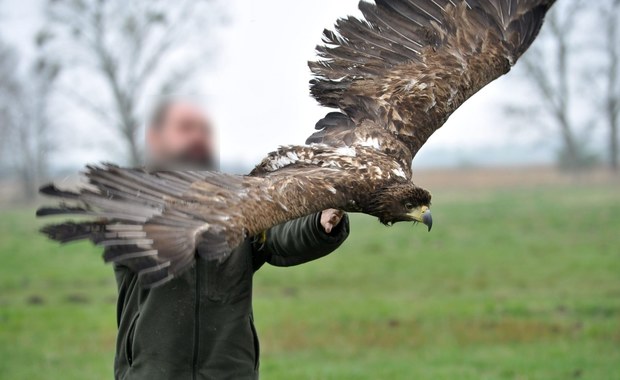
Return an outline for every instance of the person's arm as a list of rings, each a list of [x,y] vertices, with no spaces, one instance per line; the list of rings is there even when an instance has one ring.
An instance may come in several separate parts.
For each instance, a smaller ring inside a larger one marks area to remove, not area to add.
[[[255,254],[261,258],[260,262],[265,261],[276,266],[290,266],[302,264],[324,256],[336,250],[349,235],[349,217],[345,214],[337,225],[327,229],[332,229],[328,234],[321,222],[321,212],[287,222],[273,227],[261,236],[257,237],[254,242]],[[260,265],[255,265],[255,269],[258,269]]]

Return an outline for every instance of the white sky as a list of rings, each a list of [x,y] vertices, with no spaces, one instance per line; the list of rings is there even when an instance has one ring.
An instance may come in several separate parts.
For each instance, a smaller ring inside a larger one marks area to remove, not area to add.
[[[302,144],[307,136],[312,133],[315,122],[330,110],[321,107],[309,96],[308,85],[310,74],[306,62],[314,57],[314,46],[320,42],[322,29],[332,26],[336,18],[357,13],[357,0],[323,0],[301,1],[273,0],[228,0],[231,22],[218,33],[219,59],[206,79],[198,87],[207,97],[209,111],[220,131],[222,163],[250,166],[279,145]],[[416,163],[425,166],[449,165],[463,161],[485,163],[486,157],[493,157],[489,164],[510,164],[549,161],[551,146],[532,146],[537,137],[535,130],[523,129],[519,133],[501,117],[501,106],[528,96],[516,87],[515,79],[502,78],[483,90],[458,110],[443,128],[434,135],[416,158]],[[66,136],[75,142],[63,148],[63,153],[54,158],[63,163],[70,161],[80,166],[86,162],[106,160],[115,161],[116,152],[107,145],[99,147],[90,121],[78,112],[70,112],[65,116],[64,125],[73,124]],[[40,21],[39,11],[42,0],[0,0],[0,28],[5,40],[18,45],[27,53],[31,37]]]

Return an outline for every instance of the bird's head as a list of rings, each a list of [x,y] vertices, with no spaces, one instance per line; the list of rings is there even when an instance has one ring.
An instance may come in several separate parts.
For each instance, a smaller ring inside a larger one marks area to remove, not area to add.
[[[430,232],[432,225],[432,218],[430,210],[431,200],[431,195],[428,191],[410,182],[409,183],[397,184],[384,188],[373,194],[368,204],[368,210],[363,211],[379,218],[380,222],[386,225],[390,225],[399,222],[419,222],[425,224]]]

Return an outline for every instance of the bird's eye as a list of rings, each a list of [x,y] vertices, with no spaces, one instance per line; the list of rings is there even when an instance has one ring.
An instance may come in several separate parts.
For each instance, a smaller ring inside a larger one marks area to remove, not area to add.
[[[410,210],[414,208],[413,204],[411,203],[406,203],[405,206],[408,210]]]

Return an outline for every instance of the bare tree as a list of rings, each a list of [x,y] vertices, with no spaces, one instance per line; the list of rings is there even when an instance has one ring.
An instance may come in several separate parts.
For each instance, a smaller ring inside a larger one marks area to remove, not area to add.
[[[42,34],[48,36],[57,57],[64,59],[63,67],[67,68],[61,92],[73,99],[79,106],[90,111],[106,125],[112,125],[127,144],[129,162],[134,165],[141,163],[140,114],[148,95],[155,96],[176,91],[205,66],[210,49],[209,38],[211,27],[222,20],[221,5],[214,0],[182,0],[173,2],[162,0],[49,0],[46,13],[49,24]],[[78,88],[75,83],[96,79],[95,92]]]
[[[11,156],[8,153],[8,148],[10,147],[14,132],[14,120],[16,119],[15,110],[11,105],[16,96],[20,91],[20,86],[15,75],[18,65],[18,57],[16,51],[2,41],[0,41],[0,163],[6,171],[6,164]]]
[[[33,199],[36,195],[38,187],[48,174],[49,155],[52,151],[54,141],[51,135],[53,124],[48,112],[55,81],[59,73],[60,69],[58,65],[43,58],[38,58],[30,70],[27,82],[23,84],[19,103],[20,117],[17,122],[16,155],[16,166],[19,174],[26,199]]]
[[[574,0],[559,3],[548,15],[546,24],[542,31],[539,40],[522,58],[520,71],[524,74],[519,78],[526,81],[533,90],[536,98],[535,105],[524,107],[512,107],[507,109],[511,116],[519,116],[525,119],[535,114],[538,123],[542,123],[543,118],[553,127],[561,141],[561,149],[559,153],[560,164],[565,168],[577,169],[588,163],[591,159],[582,141],[584,137],[578,133],[588,133],[591,127],[574,117],[573,110],[575,104],[580,100],[575,96],[576,88],[584,78],[576,74],[575,55],[579,49],[576,45],[575,37],[579,30],[577,22],[582,13],[584,1]]]
[[[48,107],[54,82],[59,72],[59,66],[40,57],[35,62],[28,72],[20,73],[17,53],[8,46],[1,46],[0,51],[0,122],[2,126],[0,130],[0,136],[3,142],[2,153],[2,162],[7,164],[9,169],[19,178],[22,188],[22,197],[28,200],[33,199],[36,195],[36,190],[48,170],[48,155],[52,148],[52,140],[50,134],[52,124],[48,116]]]
[[[606,67],[601,73],[604,85],[603,100],[603,108],[605,117],[609,130],[609,158],[610,168],[615,171],[620,170],[619,159],[619,145],[620,101],[620,33],[618,25],[620,22],[620,0],[610,0],[605,2],[601,9],[601,18],[604,22],[605,38],[604,53],[607,58]]]

